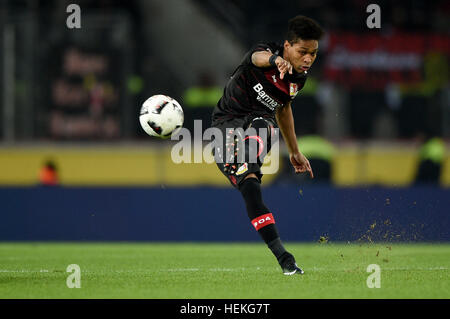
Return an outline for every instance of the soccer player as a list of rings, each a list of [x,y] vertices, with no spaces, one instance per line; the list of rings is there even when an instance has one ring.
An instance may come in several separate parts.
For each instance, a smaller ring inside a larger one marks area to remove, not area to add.
[[[212,127],[218,128],[224,136],[222,143],[215,146],[215,160],[220,170],[241,193],[245,201],[247,212],[252,224],[275,256],[285,275],[304,274],[303,270],[298,267],[293,255],[286,251],[280,239],[273,215],[263,202],[260,185],[262,176],[261,169],[264,155],[268,153],[271,146],[269,140],[273,139],[274,129],[278,125],[287,146],[295,173],[307,172],[313,178],[313,173],[309,161],[298,149],[291,106],[291,101],[303,87],[309,70],[316,58],[318,50],[318,40],[323,36],[323,30],[314,20],[303,16],[297,16],[289,20],[287,33],[283,45],[272,43],[258,43],[248,52],[227,83],[222,96],[212,113]],[[265,130],[267,138],[263,138],[261,134],[254,134]],[[256,154],[256,161],[251,161],[250,154]],[[246,135],[239,134],[238,129],[245,130]],[[242,157],[241,152],[245,153]]]

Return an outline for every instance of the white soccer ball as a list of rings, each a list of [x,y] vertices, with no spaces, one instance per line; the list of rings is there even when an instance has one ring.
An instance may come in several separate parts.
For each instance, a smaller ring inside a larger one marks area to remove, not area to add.
[[[172,134],[174,134],[180,130],[184,121],[184,113],[180,104],[174,99],[165,95],[154,95],[146,100],[141,107],[139,119],[142,128],[148,135],[163,138],[170,138]]]

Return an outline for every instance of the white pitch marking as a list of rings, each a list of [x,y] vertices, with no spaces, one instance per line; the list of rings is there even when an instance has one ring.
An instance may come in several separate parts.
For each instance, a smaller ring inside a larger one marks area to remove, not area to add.
[[[428,268],[420,267],[397,267],[382,267],[383,270],[396,271],[429,271],[444,270],[448,270],[449,268],[442,266],[437,266]],[[20,270],[0,269],[0,273],[50,273],[50,271],[45,269],[35,270],[28,270],[24,269]],[[248,268],[211,268],[206,270],[208,271],[223,272],[244,271],[251,270]],[[331,271],[336,272],[352,270],[358,270],[356,269],[332,269],[316,267],[315,266],[311,268],[310,267],[309,271]],[[163,271],[176,272],[191,271],[193,272],[201,270],[198,268],[173,268],[175,269],[160,270]],[[143,272],[151,272],[155,270],[149,269],[141,270],[113,270],[110,272],[120,273]],[[261,270],[261,267],[256,267],[255,270]],[[95,271],[84,271],[90,273],[95,273]]]
[[[199,271],[199,269],[197,268],[176,268],[174,269],[168,269],[164,271],[168,271],[177,272],[180,271]]]
[[[208,268],[210,269],[205,269],[205,271],[224,272],[241,271],[245,271],[249,269],[243,268]],[[202,269],[196,268],[175,268],[173,269],[168,269],[163,271],[167,271],[178,272],[187,271],[198,271]],[[256,269],[260,269],[258,266]]]
[[[208,270],[211,271],[216,271],[221,272],[221,271],[225,272],[236,271],[239,269],[223,268],[212,268]]]

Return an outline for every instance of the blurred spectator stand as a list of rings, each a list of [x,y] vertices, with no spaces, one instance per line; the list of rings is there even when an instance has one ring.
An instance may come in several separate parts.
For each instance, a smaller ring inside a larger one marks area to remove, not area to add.
[[[209,72],[200,72],[198,76],[198,84],[188,88],[183,95],[183,104],[185,107],[185,119],[184,126],[193,132],[194,126],[194,120],[202,120],[202,127],[203,131],[209,127],[210,128],[212,111],[223,94],[223,88],[218,86]]]
[[[317,135],[308,135],[306,136],[302,136],[298,138],[298,144],[300,152],[309,160],[314,174],[314,179],[310,178],[309,173],[295,174],[288,154],[282,154],[282,165],[279,173],[274,182],[276,184],[280,184],[291,183],[296,184],[308,182],[315,183],[332,183],[332,165],[335,153],[335,147],[328,141],[322,137]]]

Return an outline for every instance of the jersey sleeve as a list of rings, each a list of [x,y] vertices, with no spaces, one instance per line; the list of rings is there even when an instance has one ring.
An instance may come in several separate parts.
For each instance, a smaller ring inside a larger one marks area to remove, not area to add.
[[[274,53],[277,49],[276,45],[269,43],[265,43],[261,42],[254,45],[252,47],[246,54],[243,63],[249,65],[253,65],[251,59],[251,57],[254,52],[263,51],[268,51]]]

